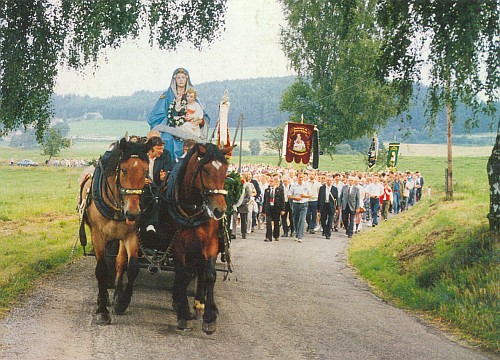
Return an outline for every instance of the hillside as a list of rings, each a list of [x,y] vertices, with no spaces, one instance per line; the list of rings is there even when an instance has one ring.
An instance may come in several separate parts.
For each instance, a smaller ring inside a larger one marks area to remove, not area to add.
[[[203,83],[195,86],[199,96],[214,124],[218,116],[218,105],[227,89],[231,105],[229,116],[229,127],[235,127],[240,114],[244,115],[244,127],[273,127],[287,120],[288,114],[279,110],[282,93],[293,83],[295,77],[277,77],[240,80],[229,80]],[[75,95],[53,96],[55,116],[69,121],[73,121],[85,118],[86,114],[99,114],[105,119],[144,121],[162,92],[141,91],[129,96],[102,98]],[[446,143],[446,117],[444,109],[439,114],[436,126],[431,137],[425,118],[424,100],[426,89],[423,85],[414,100],[414,105],[401,118],[391,120],[384,129],[379,129],[379,136],[384,139],[395,139],[413,143]],[[492,145],[495,137],[471,136],[465,128],[465,120],[471,115],[472,111],[459,104],[457,111],[457,120],[453,127],[454,143],[458,145]],[[492,119],[484,115],[480,115],[474,134],[492,133],[491,127]],[[406,114],[411,116],[411,122],[401,123],[400,119],[406,118]],[[408,134],[405,139],[402,134]]]

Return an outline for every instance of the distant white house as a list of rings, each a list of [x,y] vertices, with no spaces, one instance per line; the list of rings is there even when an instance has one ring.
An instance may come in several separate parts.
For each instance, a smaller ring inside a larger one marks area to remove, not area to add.
[[[53,117],[51,120],[51,121],[50,125],[53,126],[59,123],[63,123],[64,121],[64,119],[63,118],[59,118]]]
[[[86,120],[103,119],[103,116],[98,112],[88,112],[83,115],[83,119]]]

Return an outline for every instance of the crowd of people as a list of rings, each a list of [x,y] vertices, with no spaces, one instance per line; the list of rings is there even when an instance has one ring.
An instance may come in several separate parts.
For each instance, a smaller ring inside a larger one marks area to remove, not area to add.
[[[423,179],[418,172],[392,173],[336,173],[312,170],[301,172],[292,167],[286,169],[262,165],[245,165],[240,171],[243,184],[243,190],[237,202],[233,205],[230,224],[231,237],[235,238],[239,227],[241,236],[244,240],[249,233],[265,226],[265,242],[279,241],[280,237],[292,237],[299,243],[303,241],[304,233],[314,234],[320,231],[328,240],[332,232],[345,231],[347,236],[351,237],[362,229],[363,223],[373,226],[378,226],[379,212],[382,220],[387,220],[389,212],[398,213],[419,201],[422,195]],[[168,89],[161,95],[147,119],[151,132],[147,135],[158,141],[158,149],[163,145],[162,156],[170,156],[172,160],[163,172],[168,172],[176,161],[181,160],[193,140],[201,142],[205,140],[202,130],[211,120],[202,107],[192,83],[189,73],[185,68],[178,68],[173,72]],[[293,148],[297,151],[304,149],[303,141],[298,136]],[[150,164],[150,172],[154,175],[155,171]],[[151,154],[150,161],[154,161],[155,154]],[[233,164],[228,171],[236,170]],[[151,185],[155,183],[153,175]]]
[[[398,214],[421,200],[424,180],[419,171],[413,172],[341,172],[337,173],[313,170],[298,171],[294,168],[284,168],[261,165],[242,165],[242,173],[243,191],[237,203],[233,206],[230,224],[232,239],[236,238],[238,231],[243,240],[250,233],[258,229],[265,229],[265,236],[263,240],[267,242],[278,241],[283,237],[291,237],[301,244],[305,233],[314,234],[319,233],[327,239],[331,238],[332,232],[344,231],[349,238],[361,231],[363,226],[377,226],[380,220],[387,221],[389,213]],[[236,165],[230,165],[229,171],[236,171]]]

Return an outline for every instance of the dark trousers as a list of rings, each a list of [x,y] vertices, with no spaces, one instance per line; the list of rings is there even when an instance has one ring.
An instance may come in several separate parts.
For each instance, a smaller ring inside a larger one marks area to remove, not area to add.
[[[141,225],[145,227],[149,225],[156,225],[158,221],[159,205],[159,192],[157,187],[153,185],[146,185],[140,200],[142,212],[141,217]]]
[[[280,212],[281,211],[272,209],[270,212],[266,213],[266,239],[272,240],[272,238],[276,239],[279,238],[280,232]]]
[[[320,219],[323,230],[324,236],[329,237],[331,236],[331,232],[333,220],[335,215],[335,211],[333,207],[332,208],[329,204],[325,204],[325,205],[321,211],[321,217]]]
[[[380,207],[380,199],[378,198],[370,198],[370,205],[372,217],[372,224],[377,225],[378,223],[378,211]]]
[[[347,205],[346,208],[342,210],[342,220],[346,229],[346,233],[349,237],[353,235],[354,226],[354,222],[355,210],[351,210]]]
[[[289,202],[285,202],[285,212],[281,217],[281,221],[282,227],[284,234],[291,234],[293,231],[293,218],[291,208],[291,206]]]
[[[245,236],[246,238],[248,227],[248,213],[240,213],[241,231],[242,236]]]
[[[309,201],[308,203],[308,207],[306,217],[306,221],[308,225],[308,229],[306,230],[312,231],[314,230],[317,224],[318,201]]]

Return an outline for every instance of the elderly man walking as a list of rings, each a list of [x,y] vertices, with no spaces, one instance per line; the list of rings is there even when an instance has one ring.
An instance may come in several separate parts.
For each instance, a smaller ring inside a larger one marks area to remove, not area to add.
[[[342,218],[344,225],[346,229],[346,235],[350,238],[352,238],[354,230],[354,217],[357,211],[359,212],[360,197],[360,193],[358,187],[354,185],[354,177],[350,176],[348,179],[348,183],[343,187],[339,197],[339,203],[341,207],[342,211]]]

